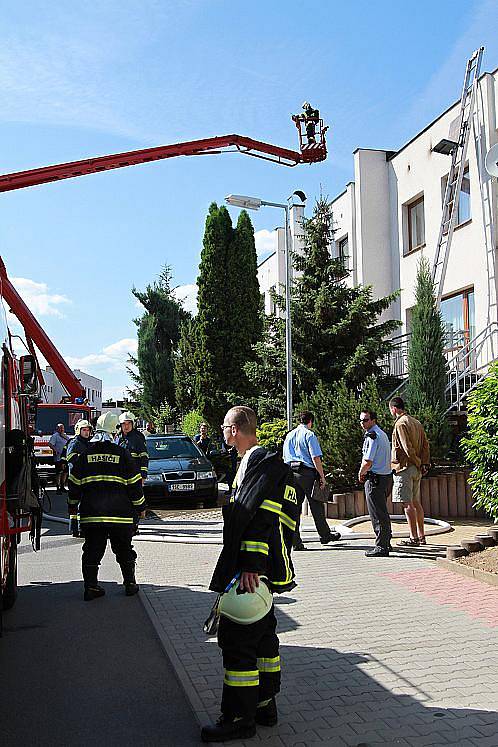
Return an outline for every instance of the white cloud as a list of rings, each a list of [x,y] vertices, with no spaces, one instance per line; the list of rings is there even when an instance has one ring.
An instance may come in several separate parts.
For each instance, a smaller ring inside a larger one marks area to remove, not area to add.
[[[255,242],[258,261],[261,261],[272,253],[277,250],[277,231],[270,231],[266,229],[263,229],[255,232]]]
[[[95,374],[100,378],[105,378],[104,373],[121,373],[125,372],[129,355],[135,355],[137,351],[137,340],[133,338],[124,338],[105,347],[99,352],[88,354],[80,357],[66,356],[66,360],[69,366],[73,369],[77,368],[86,372]]]
[[[184,309],[195,315],[197,312],[197,284],[186,284],[176,287],[173,291],[174,296],[179,300],[183,302]]]
[[[65,296],[60,294],[50,293],[47,284],[34,281],[29,278],[11,278],[12,283],[23,300],[35,316],[51,316],[62,317],[64,316],[59,307],[71,301]]]

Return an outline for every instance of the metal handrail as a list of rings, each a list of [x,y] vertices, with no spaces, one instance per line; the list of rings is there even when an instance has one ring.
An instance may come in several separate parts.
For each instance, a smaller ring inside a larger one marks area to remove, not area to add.
[[[446,413],[451,411],[455,406],[459,411],[463,401],[476,386],[486,373],[491,363],[498,359],[498,322],[492,322],[465,345],[451,360],[451,367],[448,373],[448,382],[445,391],[449,404]],[[490,349],[483,359],[482,354],[488,341],[492,341],[496,337],[495,347]]]

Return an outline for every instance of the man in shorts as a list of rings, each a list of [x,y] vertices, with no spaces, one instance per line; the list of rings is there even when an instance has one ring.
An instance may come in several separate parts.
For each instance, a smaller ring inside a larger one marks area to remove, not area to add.
[[[402,503],[410,534],[409,539],[400,541],[400,545],[411,547],[416,547],[426,544],[424,529],[424,513],[420,498],[420,482],[422,477],[428,470],[430,466],[430,453],[429,444],[422,425],[418,420],[405,412],[405,405],[402,397],[394,397],[389,404],[391,414],[395,419],[395,423],[392,436],[392,467],[394,471],[392,499],[393,503]]]

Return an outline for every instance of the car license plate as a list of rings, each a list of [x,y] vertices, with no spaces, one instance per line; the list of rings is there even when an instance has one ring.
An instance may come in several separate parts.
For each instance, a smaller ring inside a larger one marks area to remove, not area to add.
[[[176,491],[180,492],[189,491],[194,491],[195,486],[194,483],[174,483],[169,486],[170,491]]]

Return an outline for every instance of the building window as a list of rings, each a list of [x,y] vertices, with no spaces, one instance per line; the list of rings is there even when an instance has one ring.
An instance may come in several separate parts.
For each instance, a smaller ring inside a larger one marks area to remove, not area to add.
[[[471,219],[470,187],[469,167],[466,166],[464,172],[459,196],[457,214],[455,226],[458,226],[465,223]],[[442,179],[442,202],[444,202],[445,191],[448,179],[448,174]]]
[[[424,204],[424,198],[422,196],[407,206],[408,238],[408,253],[421,249],[425,244],[425,227]]]
[[[458,294],[442,299],[441,304],[441,314],[446,333],[446,347],[448,351],[454,351],[460,349],[470,341],[475,335],[474,289],[470,288]]]
[[[349,271],[349,248],[348,235],[338,242],[338,257],[345,271]]]

